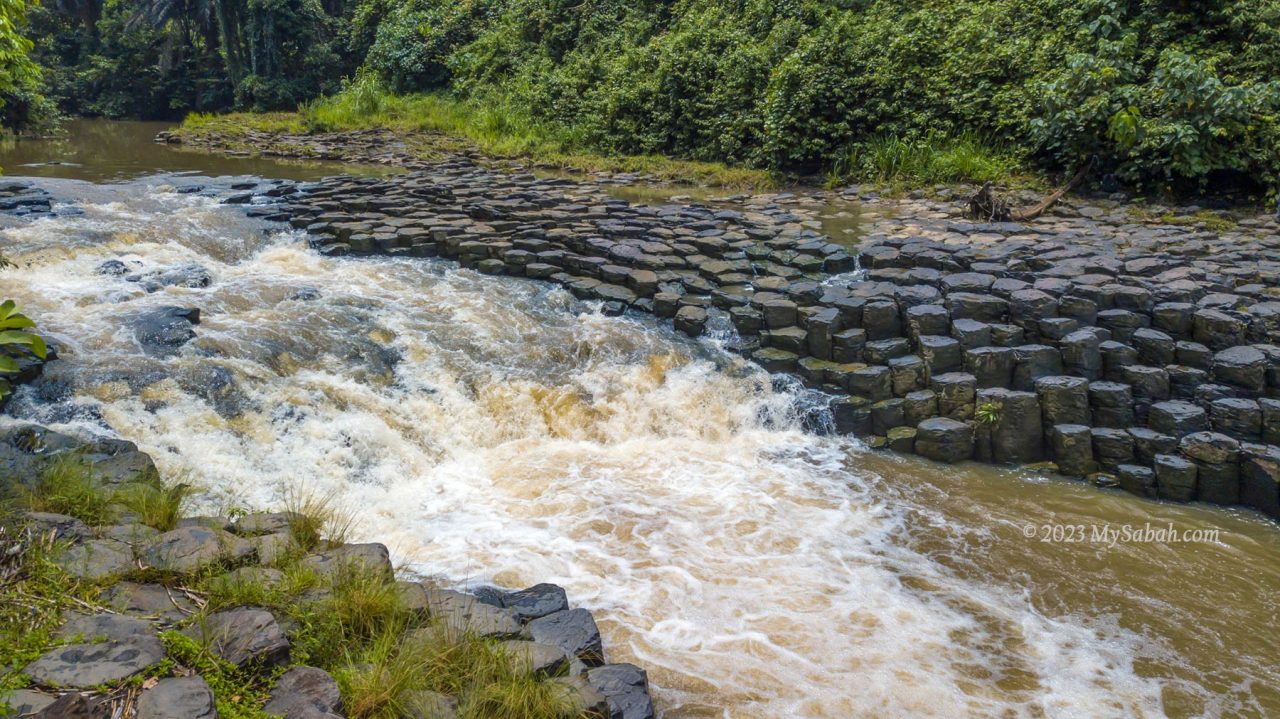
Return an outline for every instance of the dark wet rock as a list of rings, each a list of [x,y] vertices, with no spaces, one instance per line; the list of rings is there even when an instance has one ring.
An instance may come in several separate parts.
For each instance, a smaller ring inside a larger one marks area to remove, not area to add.
[[[1140,464],[1150,465],[1155,455],[1176,453],[1178,444],[1178,438],[1143,427],[1132,427],[1127,430],[1133,439],[1136,460]]]
[[[136,707],[136,719],[216,719],[217,715],[213,693],[205,680],[198,676],[160,679],[152,688],[143,690],[138,699]]]
[[[979,405],[993,404],[998,407],[999,420],[990,428],[993,459],[997,463],[1024,464],[1042,460],[1044,455],[1044,435],[1042,425],[1042,413],[1038,398],[1034,393],[1009,390],[1001,388],[979,390],[977,401]]]
[[[183,631],[186,635],[203,643],[221,658],[237,666],[243,666],[252,661],[273,664],[288,662],[290,643],[273,615],[266,610],[250,608],[214,612],[198,624]]]
[[[1101,349],[1101,341],[1094,331],[1086,329],[1070,333],[1059,342],[1065,371],[1073,375],[1092,380],[1101,379],[1104,367]]]
[[[675,328],[679,331],[694,337],[702,334],[708,319],[708,312],[702,308],[691,306],[683,306],[675,313]]]
[[[1257,401],[1241,398],[1223,398],[1212,402],[1210,409],[1210,417],[1212,426],[1215,431],[1243,441],[1256,441],[1261,439],[1262,421],[1261,408]]]
[[[1116,474],[1119,487],[1132,494],[1142,497],[1155,498],[1157,493],[1156,486],[1156,477],[1154,471],[1148,466],[1129,464],[1121,464],[1116,467]]]
[[[1196,493],[1196,465],[1188,460],[1174,454],[1163,454],[1154,456],[1153,466],[1157,481],[1157,495],[1162,499],[1185,502],[1194,500]]]
[[[321,669],[305,666],[295,666],[280,676],[272,687],[268,701],[262,708],[265,713],[285,719],[316,719],[339,714],[343,705],[338,684],[333,677]]]
[[[980,347],[965,352],[965,371],[974,376],[979,388],[1006,388],[1011,385],[1014,360],[1014,354],[1012,349],[1001,347]]]
[[[1260,350],[1252,346],[1236,346],[1218,352],[1214,355],[1212,372],[1215,381],[1254,393],[1262,393],[1266,387],[1267,358]]]
[[[1107,428],[1092,428],[1092,434],[1093,452],[1094,458],[1100,466],[1107,470],[1114,472],[1119,465],[1132,463],[1135,459],[1133,438],[1126,430]]]
[[[202,266],[194,264],[154,271],[126,277],[128,281],[137,283],[148,293],[156,292],[166,287],[199,288],[204,288],[212,285],[212,277],[208,270]]]
[[[173,307],[163,307],[140,315],[131,321],[134,337],[144,351],[151,355],[164,357],[175,354],[181,346],[194,339],[196,335],[192,327],[200,322],[200,311],[195,308]]]
[[[1237,503],[1240,495],[1238,461],[1240,445],[1238,441],[1225,435],[1212,432],[1200,432],[1183,437],[1180,443],[1180,452],[1195,462],[1197,470],[1197,500],[1212,503],[1228,505]]]
[[[1088,426],[1077,424],[1055,424],[1050,431],[1050,454],[1063,475],[1082,477],[1096,471],[1097,466],[1093,459],[1092,432]]]
[[[1216,351],[1225,350],[1235,346],[1244,344],[1247,325],[1240,319],[1220,310],[1202,309],[1194,312],[1192,335],[1194,340]]]
[[[127,275],[130,271],[127,265],[121,260],[113,259],[102,263],[95,268],[95,273],[101,275],[118,277]]]
[[[1089,394],[1093,424],[1100,427],[1113,428],[1126,428],[1133,425],[1134,419],[1132,390],[1128,385],[1115,382],[1090,382],[1089,387]]]
[[[932,390],[919,390],[908,393],[903,399],[904,419],[907,426],[915,426],[925,420],[938,415],[937,393]]]
[[[886,433],[886,440],[888,449],[901,454],[910,454],[915,452],[915,441],[917,433],[915,428],[907,426],[891,427]]]
[[[591,669],[587,673],[587,680],[596,689],[607,698],[610,710],[610,719],[654,719],[655,711],[650,697],[647,676],[644,670],[631,664],[611,664]]]
[[[973,427],[967,423],[944,417],[937,417],[922,421],[917,425],[914,446],[914,451],[924,457],[938,461],[952,463],[972,458],[974,440]]]
[[[565,651],[569,656],[577,658],[588,666],[599,666],[605,663],[600,633],[590,612],[584,609],[570,609],[533,620],[527,626],[529,636],[536,642],[555,646]]]
[[[1255,508],[1274,518],[1280,518],[1280,448],[1263,445],[1255,445],[1256,449],[1244,452],[1244,457],[1241,463],[1240,482],[1240,503]]]
[[[569,609],[567,597],[563,588],[553,584],[542,583],[529,588],[504,594],[502,598],[502,606],[510,610],[517,620],[523,622],[538,618]]]
[[[873,433],[880,435],[887,435],[890,430],[896,427],[903,426],[905,422],[904,402],[900,399],[886,399],[873,403],[870,407]]]
[[[956,420],[963,421],[973,418],[977,388],[976,378],[971,373],[953,372],[931,377],[931,388],[937,395],[938,411],[940,415]]]
[[[1091,418],[1088,389],[1090,383],[1084,378],[1058,375],[1040,377],[1035,382],[1034,388],[1040,400],[1045,426],[1051,426],[1060,424],[1075,425],[1089,425]]]
[[[1034,345],[1021,345],[1013,348],[1013,357],[1014,363],[1011,388],[1020,391],[1034,391],[1038,379],[1058,375],[1064,371],[1061,356],[1058,350],[1050,346]]]

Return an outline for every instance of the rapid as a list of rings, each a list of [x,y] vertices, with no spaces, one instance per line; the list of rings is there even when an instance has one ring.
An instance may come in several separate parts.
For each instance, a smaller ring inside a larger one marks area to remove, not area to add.
[[[63,206],[83,212],[36,219],[0,218],[0,250],[18,267],[0,273],[2,295],[14,298],[57,344],[61,358],[11,402],[9,413],[62,428],[128,438],[153,455],[163,475],[196,485],[200,509],[210,513],[278,507],[292,493],[330,497],[354,518],[354,538],[386,542],[403,571],[461,586],[558,583],[599,618],[611,661],[632,661],[646,668],[664,717],[1262,717],[1280,714],[1280,530],[1250,511],[1157,503],[1060,480],[978,466],[947,467],[870,452],[856,441],[822,433],[821,395],[769,376],[721,347],[716,336],[692,341],[644,314],[609,317],[552,284],[483,276],[444,260],[324,258],[308,248],[304,233],[252,218],[220,201],[232,182],[154,169],[109,177],[36,179]],[[1216,542],[1044,542],[1040,525],[1144,525],[1217,530]],[[146,352],[129,326],[147,310],[174,305],[201,309],[197,338],[168,357]],[[110,259],[141,272],[197,265],[209,272],[209,287],[146,289],[96,269]],[[304,178],[321,171],[281,165],[251,171]]]

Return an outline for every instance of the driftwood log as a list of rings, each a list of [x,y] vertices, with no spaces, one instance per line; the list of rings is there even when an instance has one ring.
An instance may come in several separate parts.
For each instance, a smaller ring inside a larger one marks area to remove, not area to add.
[[[989,181],[968,199],[968,213],[971,219],[992,222],[1005,222],[1009,221],[1024,222],[1036,219],[1082,181],[1093,167],[1097,158],[1093,157],[1080,168],[1066,185],[1047,196],[1040,202],[1033,206],[1022,208],[1012,208],[1008,202],[992,193],[993,183]]]

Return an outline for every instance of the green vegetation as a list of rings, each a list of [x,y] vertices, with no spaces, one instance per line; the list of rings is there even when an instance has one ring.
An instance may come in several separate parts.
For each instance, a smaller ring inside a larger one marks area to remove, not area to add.
[[[137,515],[137,521],[163,532],[173,529],[182,515],[182,507],[190,491],[189,485],[180,483],[164,486],[147,482],[131,482],[115,487],[104,485],[90,464],[86,464],[80,455],[72,453],[61,456],[49,463],[41,474],[29,486],[17,484],[17,506],[23,510],[67,515],[81,520],[90,526],[111,524],[123,510]]]
[[[977,406],[975,412],[975,418],[978,423],[985,425],[994,425],[1000,422],[1002,414],[1002,407],[999,403],[993,402],[987,402]]]
[[[487,151],[592,169],[591,156],[621,156],[643,173],[663,156],[783,173],[914,183],[1003,178],[1020,170],[1067,172],[1097,154],[1099,170],[1147,190],[1275,191],[1280,172],[1280,0],[1225,0],[1204,7],[1174,0],[1133,3],[1126,0],[941,0],[925,4],[882,0],[719,0],[562,2],[558,0],[363,0],[310,7],[293,0],[212,0],[191,4],[117,0],[86,20],[45,5],[38,35],[40,51],[65,110],[121,116],[163,116],[190,109],[283,108],[307,102],[294,126],[309,130],[381,126],[446,133]],[[354,77],[337,96],[311,101],[336,90],[339,77]]]
[[[20,360],[32,356],[44,360],[47,355],[47,346],[45,340],[39,335],[29,330],[35,326],[34,321],[18,311],[14,301],[7,300],[0,304],[0,400],[11,392],[10,383],[2,376],[17,374],[21,369]]]
[[[301,494],[287,500],[288,511],[311,513],[292,522],[291,536],[307,544],[293,546],[273,563],[271,570],[244,568],[224,561],[188,577],[139,570],[124,579],[160,582],[195,601],[198,610],[181,625],[199,627],[212,612],[240,606],[264,607],[291,627],[291,665],[316,666],[333,674],[342,692],[345,715],[354,719],[399,719],[425,690],[457,697],[462,719],[562,719],[574,716],[570,696],[557,684],[538,679],[529,668],[505,654],[496,641],[452,632],[407,602],[404,590],[380,569],[354,563],[323,574],[304,562],[305,553],[334,541],[327,528],[343,531],[349,521],[329,496]],[[8,520],[0,523],[0,692],[27,685],[21,669],[60,641],[54,636],[67,610],[92,612],[101,606],[100,593],[115,580],[75,581],[59,569],[54,560],[63,547],[48,535],[25,528],[14,510],[33,508],[73,514],[90,524],[115,521],[119,500],[158,529],[177,524],[187,485],[136,487],[113,489],[103,486],[74,454],[50,466],[33,488],[8,504]],[[234,719],[269,719],[262,709],[276,678],[289,667],[235,666],[219,658],[205,643],[175,630],[160,633],[168,657],[145,672],[105,691],[142,687],[157,678],[200,674],[213,690],[219,716]]]
[[[32,42],[23,34],[26,29],[28,5],[27,0],[0,0],[0,127],[19,130],[46,122],[52,116],[52,107],[41,93],[41,69],[30,57]]]
[[[989,133],[991,143],[1017,148],[1019,157],[1050,169],[1071,169],[1093,153],[1102,156],[1106,170],[1147,185],[1195,185],[1227,172],[1274,181],[1280,164],[1280,30],[1280,4],[1272,0],[1237,0],[1191,9],[1178,2],[950,0],[921,4],[876,0],[852,2],[732,0],[686,0],[675,4],[605,0],[574,6],[549,0],[499,0],[466,3],[414,0],[386,10],[364,67],[389,86],[404,91],[446,89],[470,97],[493,97],[570,130],[601,152],[660,153],[774,169],[814,169],[880,153],[886,137],[933,146],[964,143],[976,130]],[[883,169],[872,160],[870,175]]]
[[[19,487],[19,504],[27,510],[65,515],[77,518],[89,525],[102,525],[111,523],[115,519],[117,512],[112,491],[102,486],[92,471],[75,454],[67,454],[51,462],[32,485]]]
[[[874,137],[855,146],[846,157],[837,159],[828,177],[828,184],[834,185],[853,180],[868,180],[896,186],[918,186],[939,183],[974,182],[1008,182],[1024,170],[1016,152],[972,134],[965,134],[956,138],[932,132],[918,138]]]

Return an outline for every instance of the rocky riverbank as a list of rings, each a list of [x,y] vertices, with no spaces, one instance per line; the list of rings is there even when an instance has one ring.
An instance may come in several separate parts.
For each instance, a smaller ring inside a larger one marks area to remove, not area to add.
[[[54,718],[210,719],[220,716],[316,719],[349,716],[394,716],[423,719],[490,716],[548,716],[644,719],[654,716],[644,671],[630,664],[607,664],[599,631],[589,611],[571,607],[563,589],[546,583],[515,592],[488,587],[469,595],[394,572],[386,545],[319,538],[320,522],[303,512],[177,517],[131,511],[123,506],[92,509],[87,489],[76,506],[86,518],[44,511],[28,511],[8,518],[0,535],[0,594],[13,662],[0,677],[0,714]],[[55,474],[64,491],[70,465],[104,494],[138,486],[163,492],[152,459],[127,441],[86,441],[31,424],[12,424],[0,430],[0,465],[4,495],[46,492]],[[460,675],[454,691],[419,689],[452,673]],[[308,662],[340,664],[339,677]]]
[[[342,177],[307,185],[277,185],[232,200],[268,204],[249,211],[307,230],[317,250],[329,255],[443,256],[487,274],[525,277],[559,283],[581,298],[599,299],[606,312],[651,311],[692,336],[710,332],[772,372],[789,373],[831,393],[836,430],[867,437],[872,444],[945,462],[968,460],[1029,465],[1154,498],[1246,505],[1280,517],[1280,236],[1274,216],[1230,217],[1191,208],[1129,207],[1115,200],[1069,199],[1033,223],[975,223],[964,218],[962,204],[948,189],[891,200],[865,190],[725,197],[702,203],[635,205],[606,195],[602,184],[644,180],[636,177],[603,177],[586,183],[479,164],[470,156],[429,162],[386,147],[390,139],[373,132],[345,135],[261,138],[274,152],[403,165],[412,172],[389,179]],[[821,234],[818,208],[834,199],[855,202],[875,216],[855,243]]]

